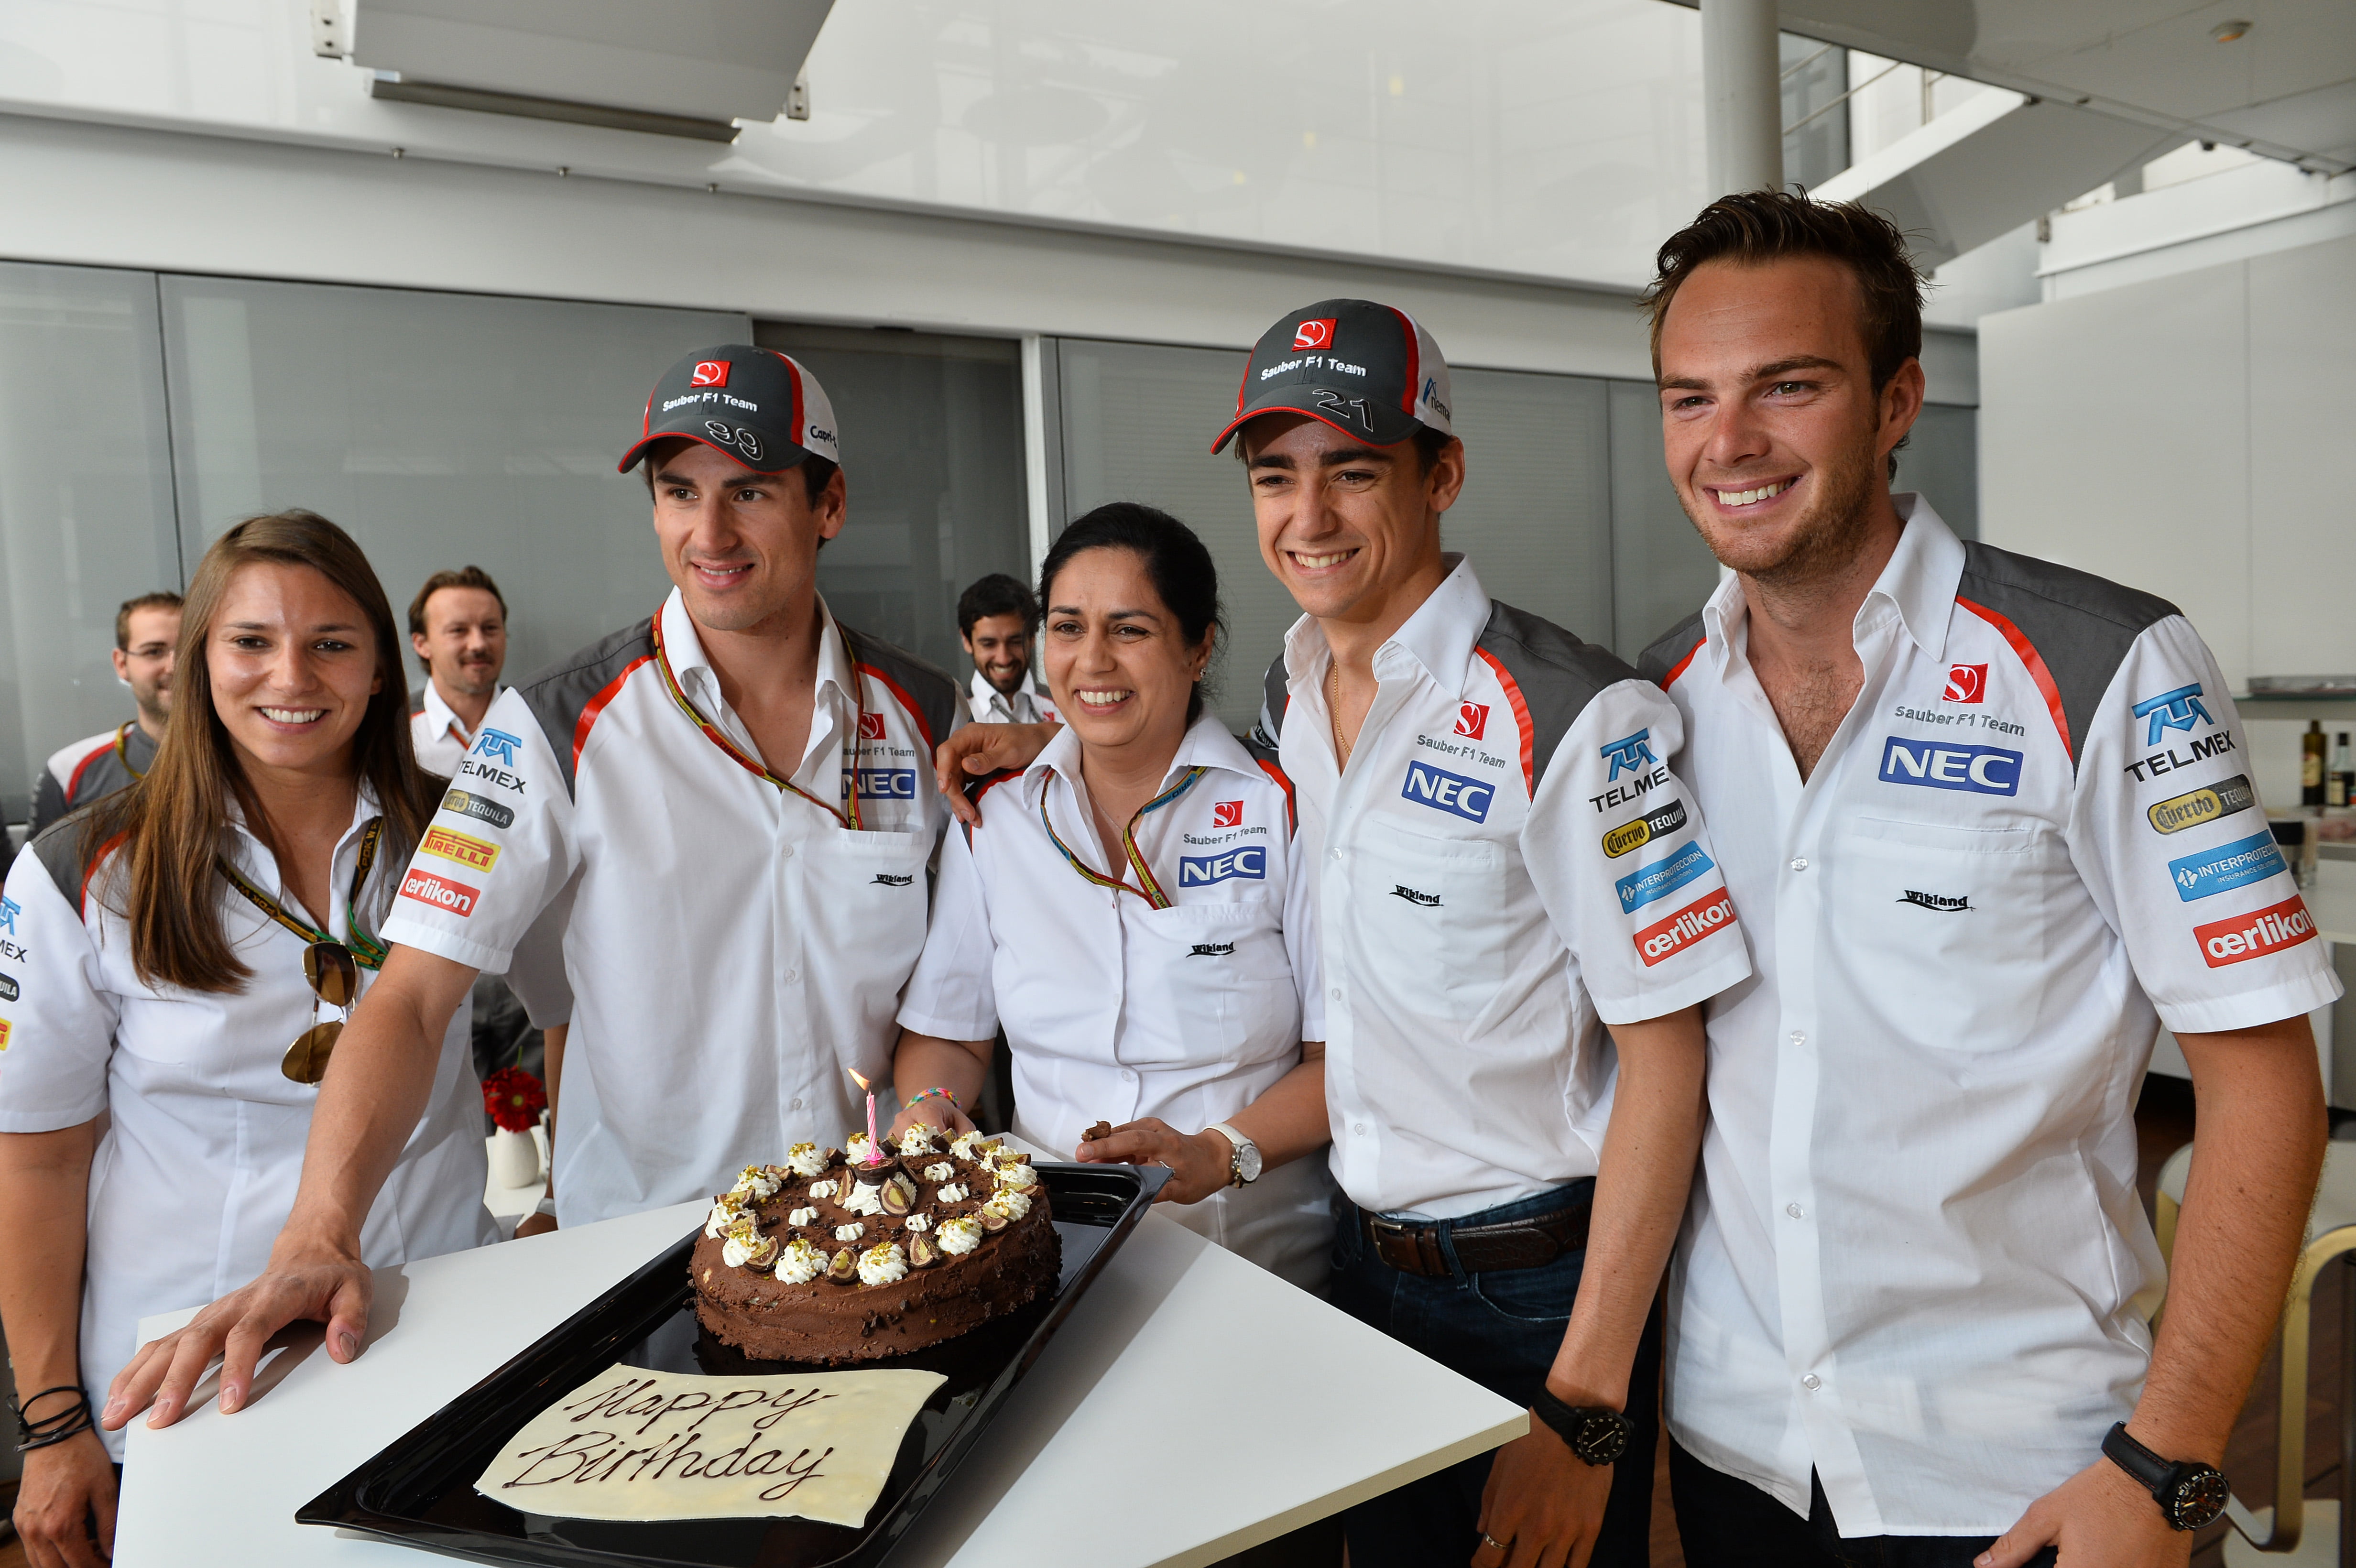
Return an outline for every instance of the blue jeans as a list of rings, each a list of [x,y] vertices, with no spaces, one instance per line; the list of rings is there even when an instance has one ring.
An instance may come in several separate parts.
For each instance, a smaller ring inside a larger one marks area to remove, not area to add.
[[[1705,1464],[1672,1439],[1670,1446],[1671,1485],[1683,1546],[1688,1568],[1965,1568],[1994,1542],[1994,1537],[1898,1537],[1845,1538],[1840,1535],[1820,1482],[1812,1477],[1812,1508],[1804,1520],[1767,1492]],[[2057,1549],[2049,1547],[2030,1559],[2029,1568],[2054,1568]]]
[[[1362,1211],[1337,1194],[1335,1256],[1330,1295],[1333,1306],[1520,1406],[1530,1406],[1559,1349],[1583,1270],[1584,1251],[1568,1253],[1541,1267],[1428,1278],[1398,1271],[1373,1256],[1361,1230]],[[1468,1563],[1478,1541],[1477,1520],[1493,1456],[1481,1455],[1353,1508],[1344,1515],[1353,1568],[1454,1568]],[[1625,1458],[1617,1466],[1592,1568],[1648,1568],[1651,1499],[1655,1454],[1661,1339],[1657,1314],[1644,1329],[1632,1371],[1626,1413],[1635,1426]],[[1470,1227],[1543,1215],[1592,1198],[1591,1178],[1448,1222]],[[1443,1238],[1442,1255],[1454,1255]]]

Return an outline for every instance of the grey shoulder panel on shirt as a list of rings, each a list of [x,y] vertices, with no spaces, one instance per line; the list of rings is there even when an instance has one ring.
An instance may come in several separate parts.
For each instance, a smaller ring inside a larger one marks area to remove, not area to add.
[[[1269,665],[1263,680],[1263,700],[1253,728],[1244,739],[1244,745],[1257,757],[1275,762],[1280,747],[1281,726],[1290,701],[1288,676],[1284,656],[1280,653]]]
[[[1967,540],[1965,567],[1957,591],[1958,603],[1994,613],[2016,628],[2045,667],[2061,700],[2073,766],[2082,753],[2094,715],[2135,641],[2156,622],[2181,613],[2173,603],[2077,570]]]
[[[900,647],[841,624],[855,664],[884,677],[911,703],[926,730],[929,742],[936,746],[948,738],[965,694],[952,676]]]
[[[38,860],[61,895],[80,911],[83,881],[97,859],[96,852],[101,847],[88,830],[92,815],[85,805],[47,827],[27,843],[22,852]]]
[[[629,669],[653,656],[652,617],[611,635],[527,678],[515,688],[534,715],[560,764],[568,795],[574,792],[574,738],[582,714],[597,697]]]
[[[1636,672],[1604,647],[1583,641],[1567,629],[1493,599],[1489,621],[1474,646],[1494,660],[1518,687],[1532,726],[1532,792],[1534,795],[1550,759],[1586,706],[1601,692],[1622,681],[1637,678]]]
[[[1638,668],[1643,677],[1665,688],[1673,672],[1679,671],[1707,636],[1701,611],[1697,610],[1644,649],[1639,657]]]

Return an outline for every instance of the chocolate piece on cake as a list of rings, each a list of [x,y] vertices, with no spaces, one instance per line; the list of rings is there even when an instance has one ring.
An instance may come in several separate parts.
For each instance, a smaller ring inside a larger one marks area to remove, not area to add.
[[[1085,1143],[1096,1141],[1111,1136],[1113,1129],[1109,1122],[1100,1119],[1083,1132],[1081,1140]]]

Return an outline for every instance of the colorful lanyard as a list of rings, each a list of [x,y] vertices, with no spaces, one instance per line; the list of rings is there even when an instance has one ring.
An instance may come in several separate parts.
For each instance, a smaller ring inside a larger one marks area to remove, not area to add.
[[[129,736],[134,727],[133,723],[126,723],[119,730],[114,750],[123,766],[134,781],[144,777],[144,772],[134,767],[129,763],[127,745]]]
[[[359,965],[374,970],[381,967],[389,950],[386,944],[359,929],[357,923],[357,907],[381,839],[384,818],[380,816],[370,820],[365,827],[347,907],[347,939],[342,944],[349,949]],[[216,859],[220,871],[244,897],[275,923],[311,944],[334,943],[336,939],[295,919],[279,902],[253,885],[222,857]]]
[[[864,727],[863,682],[853,669],[853,686],[862,688],[854,698],[858,719],[845,739],[842,749],[842,771],[847,781],[845,810],[839,810],[776,774],[757,759],[747,756],[689,702],[669,663],[661,631],[662,618],[659,611],[652,622],[652,636],[659,670],[668,691],[679,708],[711,741],[742,767],[775,785],[819,807],[850,830],[860,830],[862,823],[853,740]]]
[[[1043,790],[1040,810],[1042,821],[1050,838],[1066,860],[1084,880],[1095,885],[1131,892],[1146,899],[1150,906],[1158,910],[1173,907],[1173,902],[1155,878],[1133,838],[1137,824],[1147,815],[1173,801],[1191,788],[1208,769],[1199,765],[1191,767],[1179,782],[1141,807],[1123,830],[1122,840],[1129,865],[1136,871],[1141,886],[1104,876],[1085,864],[1055,833],[1048,816],[1045,794]]]

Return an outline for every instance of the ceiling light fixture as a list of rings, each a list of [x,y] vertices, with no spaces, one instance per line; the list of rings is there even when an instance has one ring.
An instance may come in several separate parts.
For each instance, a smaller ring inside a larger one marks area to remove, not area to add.
[[[2240,40],[2249,33],[2253,26],[2249,20],[2237,19],[2222,22],[2210,30],[2211,38],[2217,43],[2231,43]]]

